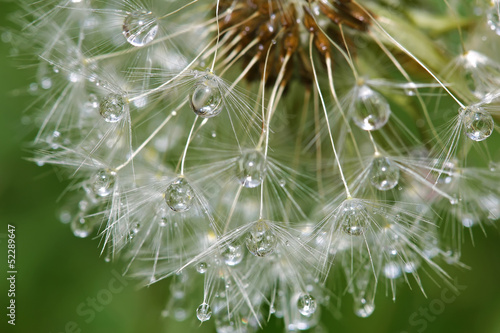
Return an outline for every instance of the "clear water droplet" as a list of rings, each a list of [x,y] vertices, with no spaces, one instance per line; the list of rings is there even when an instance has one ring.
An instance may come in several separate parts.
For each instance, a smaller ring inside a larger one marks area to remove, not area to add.
[[[374,311],[375,307],[374,302],[366,299],[364,298],[360,298],[362,299],[355,300],[354,303],[354,311],[357,316],[363,318],[369,317]]]
[[[399,265],[395,262],[393,261],[389,261],[391,262],[386,263],[383,270],[385,277],[387,277],[389,279],[395,279],[402,275],[401,274],[401,269]]]
[[[359,236],[363,234],[367,216],[368,216],[366,209],[362,203],[356,200],[347,200],[344,205],[342,214],[343,214],[342,230],[347,234],[351,236]]]
[[[212,312],[209,305],[207,303],[203,303],[197,308],[196,312],[197,318],[202,322],[208,321],[211,318]]]
[[[259,150],[255,150],[244,151],[237,161],[237,177],[243,186],[247,188],[254,188],[260,185],[265,177],[266,167],[266,158]]]
[[[170,184],[167,188],[165,195],[165,199],[167,204],[173,211],[178,212],[184,212],[189,210],[194,196],[194,192],[192,188],[185,178],[179,177]]]
[[[116,179],[116,173],[110,170],[101,169],[95,174],[91,180],[91,188],[93,192],[97,195],[101,197],[105,197],[112,193],[115,185]]]
[[[220,114],[223,108],[223,99],[219,81],[215,77],[212,73],[207,73],[195,83],[191,91],[189,99],[192,110],[199,116],[203,118],[209,118],[214,117]]]
[[[310,317],[316,310],[317,306],[316,301],[313,297],[308,294],[302,294],[298,299],[297,303],[297,307],[300,313],[306,317]]]
[[[244,255],[243,249],[241,245],[237,245],[227,244],[222,251],[221,255],[226,265],[231,266],[235,266],[239,264],[243,259]]]
[[[128,43],[136,47],[140,47],[145,45],[153,41],[158,31],[158,22],[155,16],[152,12],[144,10],[138,10],[128,14],[124,20],[122,28],[122,32]]]
[[[487,11],[487,21],[488,25],[492,31],[493,31],[498,35],[500,35],[500,14],[499,10],[500,10],[498,1],[492,1],[492,5],[490,7]]]
[[[471,106],[469,107],[465,107],[460,110],[460,116],[463,123],[466,135],[473,141],[482,141],[488,138],[492,133],[494,129],[494,122],[492,116],[486,111],[482,107]]]
[[[386,100],[382,95],[365,85],[358,88],[353,106],[352,115],[355,124],[360,128],[367,131],[377,130],[383,127],[388,122],[391,112],[390,106]]]
[[[404,85],[404,93],[408,96],[415,96],[417,93],[417,85],[413,82],[409,82]]]
[[[120,121],[123,117],[128,111],[129,107],[127,101],[123,95],[114,93],[110,93],[102,99],[99,108],[100,115],[103,117],[106,122],[113,123]]]
[[[246,241],[246,246],[250,253],[251,253],[255,256],[264,257],[269,255],[275,251],[277,243],[277,238],[273,231],[265,221],[259,221],[253,225],[247,234]]]
[[[201,262],[196,265],[196,271],[201,274],[207,273],[206,272],[208,268],[208,266],[206,262]]]
[[[393,161],[386,157],[377,157],[373,159],[371,164],[369,176],[371,184],[379,190],[386,191],[394,188],[398,184],[400,172],[398,167]]]
[[[94,224],[91,218],[85,218],[82,216],[79,217],[74,219],[71,224],[71,229],[73,233],[76,237],[83,238],[85,238],[89,236],[92,232],[94,228]]]

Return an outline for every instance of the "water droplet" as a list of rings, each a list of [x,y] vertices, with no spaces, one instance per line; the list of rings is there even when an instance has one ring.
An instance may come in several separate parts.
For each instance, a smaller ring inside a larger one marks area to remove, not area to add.
[[[494,129],[494,122],[492,116],[487,112],[483,108],[474,106],[471,106],[460,109],[460,115],[461,119],[464,125],[466,135],[472,140],[477,141],[482,141],[488,138],[492,133]]]
[[[217,116],[223,110],[223,100],[222,93],[220,89],[218,81],[212,73],[208,73],[195,83],[191,91],[190,98],[190,105],[194,112],[199,116],[203,118],[209,118]]]
[[[391,112],[389,104],[382,95],[365,85],[358,88],[353,106],[352,115],[355,124],[360,128],[368,131],[377,130],[384,126],[388,121]]]
[[[95,174],[91,180],[91,188],[94,193],[99,196],[105,197],[112,193],[115,185],[116,177],[116,173],[112,171],[102,169]]]
[[[367,216],[368,216],[366,209],[362,203],[356,200],[349,200],[345,202],[343,209],[343,215],[342,230],[349,235],[354,236],[359,236],[363,234]]]
[[[85,238],[89,236],[92,232],[94,228],[94,224],[91,218],[85,218],[82,216],[79,217],[74,219],[71,224],[71,229],[73,233],[76,237],[83,238]]]
[[[413,82],[409,82],[404,85],[404,93],[408,96],[415,96],[417,93],[417,85]]]
[[[260,185],[264,178],[266,170],[266,160],[264,155],[260,151],[256,150],[249,150],[251,151],[246,151],[241,155],[237,161],[237,176],[242,185],[247,188],[254,188]]]
[[[398,167],[393,161],[386,157],[377,157],[372,160],[369,176],[371,184],[379,190],[386,191],[394,188],[398,184],[400,172]]]
[[[190,209],[193,198],[193,190],[185,178],[179,177],[170,184],[167,188],[165,195],[165,199],[167,204],[173,211],[178,212],[184,212]]]
[[[358,300],[355,300],[354,305],[354,311],[357,316],[363,318],[369,317],[374,311],[375,307],[373,301],[367,300],[364,298],[362,298]]]
[[[144,10],[138,10],[128,14],[124,20],[122,29],[124,30],[122,32],[125,37],[128,43],[134,46],[139,47],[143,46],[151,42],[155,37],[158,31],[158,23],[156,18],[152,12]]]
[[[300,313],[305,316],[308,317],[312,315],[316,310],[317,306],[316,301],[313,297],[308,294],[304,294],[299,297],[299,298],[297,302],[297,306]]]
[[[274,252],[277,244],[277,238],[273,231],[265,221],[259,221],[253,225],[247,234],[246,241],[246,246],[249,251],[255,256],[264,257]]]
[[[211,318],[212,312],[209,305],[205,303],[203,303],[197,308],[196,312],[197,318],[202,322],[208,321]]]
[[[201,262],[196,265],[196,269],[198,273],[203,274],[207,271],[208,267],[207,263],[205,262]]]
[[[491,6],[487,11],[487,22],[491,30],[495,32],[498,35],[500,35],[500,21],[499,2],[497,1],[492,1],[492,5]]]
[[[120,121],[123,117],[128,111],[129,107],[127,102],[124,96],[119,94],[114,93],[110,93],[105,97],[102,100],[99,107],[99,112],[106,122],[114,123]]]
[[[388,262],[384,267],[383,271],[385,276],[390,279],[395,279],[401,276],[401,269],[399,265],[395,262],[391,261],[392,262]]]
[[[222,251],[221,255],[226,265],[231,266],[235,266],[237,265],[243,260],[244,254],[243,250],[241,245],[235,245],[227,244]]]

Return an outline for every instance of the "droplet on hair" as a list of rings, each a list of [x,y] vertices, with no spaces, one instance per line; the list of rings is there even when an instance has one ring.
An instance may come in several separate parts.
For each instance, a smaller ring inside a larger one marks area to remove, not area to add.
[[[268,225],[265,221],[259,221],[253,225],[247,234],[246,241],[246,245],[249,252],[258,257],[264,257],[269,255],[275,251],[277,244],[277,238],[272,229]]]
[[[480,107],[473,106],[471,107],[465,107],[460,110],[460,116],[463,123],[466,135],[473,141],[482,141],[488,138],[492,133],[494,129],[494,122],[492,116],[486,111]]]
[[[260,151],[256,150],[244,151],[237,161],[237,176],[242,185],[247,188],[254,188],[260,185],[265,177],[266,167],[266,158]]]
[[[189,99],[192,110],[199,116],[203,118],[209,118],[214,117],[220,114],[223,108],[223,99],[221,90],[218,81],[213,74],[207,73],[195,83],[191,91]]]
[[[101,197],[105,197],[112,193],[115,185],[116,179],[116,174],[114,171],[102,169],[97,172],[93,177],[91,181],[91,188],[93,192],[97,195]]]
[[[360,128],[367,131],[371,131],[380,129],[388,122],[391,112],[390,107],[386,99],[380,94],[369,87],[365,85],[359,87],[356,94],[353,106],[352,117],[356,125]]]
[[[316,301],[311,295],[307,294],[302,294],[298,299],[297,303],[297,307],[300,313],[305,316],[309,317],[315,313],[317,306]]]
[[[152,12],[144,10],[138,10],[128,14],[124,20],[122,28],[122,32],[128,43],[136,47],[140,47],[145,45],[153,41],[158,31],[158,22],[156,18]]]
[[[371,184],[379,190],[386,191],[394,188],[398,184],[400,172],[398,166],[392,161],[386,157],[377,157],[373,159],[371,164],[369,176]]]
[[[99,108],[100,115],[103,117],[106,122],[113,123],[120,121],[123,117],[128,111],[129,107],[127,102],[124,96],[120,94],[114,93],[110,93],[102,99]]]
[[[173,211],[178,212],[184,212],[189,210],[194,196],[193,190],[185,178],[179,177],[170,184],[167,188],[165,194],[165,200],[167,204]]]
[[[208,321],[211,317],[212,313],[210,306],[206,303],[202,303],[197,309],[196,312],[197,318],[202,322]]]

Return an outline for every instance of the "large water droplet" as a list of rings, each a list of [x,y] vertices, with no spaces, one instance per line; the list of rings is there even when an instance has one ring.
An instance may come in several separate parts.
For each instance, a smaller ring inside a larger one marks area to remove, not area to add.
[[[110,93],[102,99],[99,108],[99,112],[106,122],[114,123],[120,121],[123,117],[128,111],[129,107],[127,102],[124,96],[120,94],[114,93]]]
[[[244,254],[241,245],[235,245],[229,244],[224,247],[224,248],[221,253],[221,255],[225,263],[229,266],[233,266],[237,265],[243,260]]]
[[[219,82],[212,73],[207,73],[195,83],[191,91],[190,98],[190,105],[194,112],[199,116],[203,118],[209,118],[217,116],[223,110],[223,99],[221,90],[219,86]]]
[[[264,257],[274,252],[277,244],[277,238],[273,231],[265,221],[259,221],[255,223],[247,233],[246,242],[247,249],[255,256]]]
[[[361,299],[355,299],[354,302],[354,311],[357,316],[363,318],[369,317],[373,312],[375,308],[375,306],[373,300],[368,300],[364,298],[359,298]]]
[[[249,150],[251,151],[246,151],[241,155],[237,161],[237,176],[242,185],[247,188],[254,188],[260,185],[264,178],[266,170],[266,160],[264,155],[260,151],[256,150]]]
[[[342,215],[343,219],[342,224],[342,230],[347,234],[353,236],[359,236],[363,234],[366,223],[366,219],[368,215],[366,209],[362,203],[356,200],[348,200],[343,207]]]
[[[297,303],[297,307],[300,313],[305,316],[308,317],[312,315],[316,310],[317,306],[316,301],[313,297],[308,294],[302,294],[298,299]]]
[[[134,46],[139,47],[143,46],[151,42],[155,37],[158,31],[158,23],[156,18],[152,12],[144,10],[140,10],[129,13],[125,18],[123,23],[122,32],[126,39],[128,43]]]
[[[499,2],[497,1],[492,1],[492,5],[491,6],[487,11],[487,21],[490,28],[493,31],[498,35],[500,35],[500,21]]]
[[[95,225],[91,218],[85,218],[82,216],[79,217],[74,219],[71,224],[71,229],[73,233],[76,237],[82,238],[86,238],[87,237],[91,234],[93,230]]]
[[[356,96],[354,96],[355,100],[353,105],[352,116],[355,123],[361,129],[369,131],[377,130],[384,126],[388,121],[391,112],[389,104],[383,96],[377,92],[365,85],[358,88]]]
[[[471,106],[460,109],[460,115],[461,119],[464,125],[466,135],[472,140],[477,141],[482,141],[488,138],[492,133],[494,129],[494,122],[492,116],[486,111],[482,107]]]
[[[105,197],[112,193],[115,185],[116,179],[116,174],[114,171],[102,169],[95,174],[91,180],[91,188],[94,193],[99,196]]]
[[[193,195],[193,190],[185,178],[179,177],[170,184],[167,188],[165,195],[165,199],[167,204],[173,211],[178,212],[184,212],[190,209],[194,194]]]
[[[372,160],[369,176],[371,184],[377,188],[378,190],[385,191],[392,189],[398,184],[400,172],[398,166],[392,161],[386,157],[377,157]]]
[[[197,318],[202,322],[208,321],[211,317],[212,313],[210,306],[206,303],[202,303],[197,309],[196,312]]]

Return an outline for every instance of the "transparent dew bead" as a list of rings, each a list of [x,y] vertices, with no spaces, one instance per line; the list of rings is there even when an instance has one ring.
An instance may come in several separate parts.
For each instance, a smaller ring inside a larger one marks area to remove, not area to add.
[[[401,276],[402,270],[401,272],[401,267],[396,262],[392,261],[391,261],[387,263],[386,263],[383,269],[383,272],[386,278],[391,279],[395,279]]]
[[[305,316],[308,317],[315,313],[317,306],[316,300],[311,296],[308,294],[302,294],[298,299],[297,303],[297,307],[300,313]]]
[[[113,123],[120,121],[128,111],[129,108],[128,103],[123,95],[115,93],[110,93],[102,99],[99,106],[99,110],[100,114],[106,122]]]
[[[220,114],[223,108],[223,100],[222,93],[220,89],[219,83],[213,74],[208,73],[196,82],[193,87],[190,94],[189,99],[192,110],[199,116],[203,118],[209,118],[214,117]]]
[[[364,231],[364,227],[366,223],[367,212],[363,204],[355,200],[348,200],[344,205],[342,214],[343,214],[342,230],[347,234],[351,236],[358,236],[362,235]]]
[[[465,107],[460,110],[460,116],[462,120],[466,134],[471,140],[476,141],[482,141],[488,138],[492,133],[494,129],[494,121],[491,115],[481,107],[471,106],[473,107]]]
[[[178,212],[184,212],[189,210],[191,206],[194,195],[193,190],[185,178],[179,177],[170,184],[167,188],[165,192],[165,200],[167,204],[173,211]]]
[[[122,28],[122,32],[128,43],[136,47],[140,47],[145,45],[153,41],[158,31],[158,22],[156,18],[152,12],[144,10],[138,10],[128,14],[124,20]]]
[[[390,106],[386,100],[382,95],[365,85],[359,87],[355,99],[353,106],[354,107],[352,115],[353,120],[358,127],[367,131],[377,130],[383,127],[388,122],[391,112]]]
[[[372,185],[378,189],[378,190],[385,191],[392,189],[398,184],[400,172],[398,166],[392,161],[386,157],[377,157],[372,160],[369,174],[369,178]]]
[[[202,274],[206,273],[206,272],[208,268],[208,266],[206,262],[201,262],[196,265],[196,269],[198,273]]]
[[[208,321],[211,317],[212,313],[210,306],[206,303],[202,303],[197,309],[196,312],[197,318],[202,322]]]
[[[498,35],[500,35],[500,14],[499,9],[500,11],[498,0],[494,1],[493,1],[491,6],[487,11],[487,21],[488,25],[492,31],[493,31]]]
[[[364,298],[359,298],[361,299],[354,300],[354,311],[357,316],[363,318],[369,317],[374,311],[375,307],[374,302],[366,299]]]
[[[102,169],[95,174],[91,180],[91,188],[93,192],[97,195],[101,197],[105,197],[109,195],[113,192],[116,180],[116,174],[114,171]]]
[[[277,238],[272,229],[268,225],[265,221],[259,221],[253,225],[247,234],[246,241],[246,246],[250,253],[258,257],[264,257],[269,255],[275,251],[277,244]]]
[[[246,151],[238,158],[237,163],[237,177],[240,182],[244,187],[249,188],[254,188],[260,185],[265,177],[266,169],[266,158],[260,151],[256,150],[249,150],[251,151]]]
[[[221,253],[221,255],[226,265],[231,266],[235,266],[239,264],[243,260],[244,254],[243,250],[241,245],[232,245],[230,244],[225,246]]]
[[[82,216],[79,217],[74,219],[71,224],[70,226],[72,231],[75,236],[81,238],[85,238],[89,236],[92,232],[94,228],[94,223],[89,218],[85,218]]]

